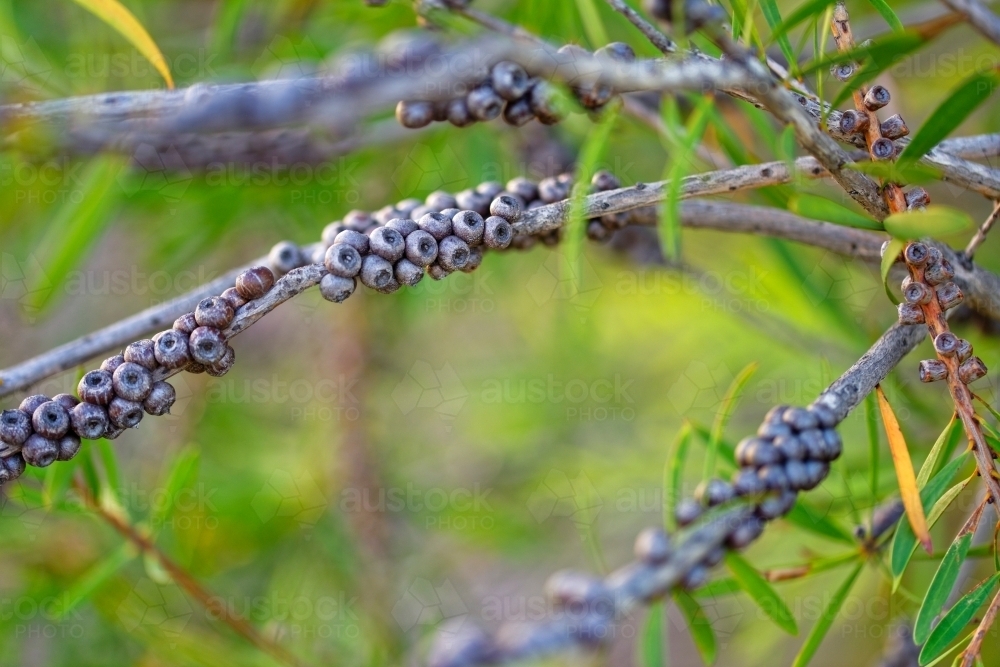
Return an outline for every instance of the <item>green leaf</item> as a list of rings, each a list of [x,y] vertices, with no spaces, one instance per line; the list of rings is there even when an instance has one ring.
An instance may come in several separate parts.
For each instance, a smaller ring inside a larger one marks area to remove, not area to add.
[[[712,116],[711,108],[714,104],[714,96],[702,96],[688,118],[685,135],[671,156],[667,170],[667,195],[663,203],[661,220],[658,228],[661,246],[665,255],[675,261],[679,259],[681,242],[680,198],[682,181],[687,172],[695,146],[699,143]]]
[[[710,622],[700,604],[685,591],[677,591],[674,596],[679,608],[686,620],[694,643],[705,664],[710,666],[715,662],[717,651],[716,639]]]
[[[154,507],[149,518],[149,524],[154,534],[166,522],[176,505],[175,499],[180,491],[189,485],[192,479],[197,476],[200,454],[196,449],[188,447],[178,453],[174,460],[163,487],[165,491],[157,496],[162,501]]]
[[[576,2],[588,39],[595,48],[608,44],[610,40],[607,35],[601,18],[594,0],[577,0]]]
[[[840,51],[829,54],[823,54],[801,69],[801,75],[805,76],[820,70],[826,70],[835,65],[869,61],[873,65],[880,65],[884,68],[898,62],[897,58],[914,51],[928,41],[928,37],[916,31],[908,31],[901,34],[892,34],[866,45],[860,45],[848,51]],[[879,69],[871,74],[865,81],[858,81],[859,71],[845,86],[849,97],[852,92],[883,70]],[[833,104],[834,109],[839,105]]]
[[[800,498],[789,513],[785,515],[784,519],[797,526],[817,535],[852,545],[856,545],[856,540],[846,531],[826,516],[818,513]]]
[[[782,629],[792,635],[798,635],[798,628],[790,610],[768,581],[754,568],[736,552],[730,551],[726,553],[726,564],[741,587],[774,622]]]
[[[788,33],[790,30],[804,21],[813,17],[823,11],[829,6],[835,4],[836,0],[810,0],[797,8],[784,19],[777,27],[772,26],[771,40],[775,40]]]
[[[165,80],[168,88],[172,89],[174,85],[168,65],[156,44],[142,25],[131,12],[116,0],[74,0],[80,5],[99,18],[127,39],[157,70]]]
[[[917,484],[919,488],[923,488],[931,477],[933,472],[936,467],[941,454],[945,449],[947,444],[950,440],[955,429],[958,428],[960,423],[954,414],[948,424],[938,437],[923,463],[917,476]]]
[[[917,543],[916,538],[908,522],[900,522],[893,539],[890,557],[890,569],[896,585],[910,560]],[[926,511],[932,508],[948,489],[952,479],[965,462],[967,453],[963,453],[950,462],[928,481],[926,485],[920,492],[921,502]],[[932,527],[934,521],[930,515],[927,520]]]
[[[969,228],[974,224],[971,217],[962,210],[938,205],[932,205],[923,210],[911,211],[892,214],[884,220],[885,230],[896,238],[905,240],[930,236],[935,237],[951,234]]]
[[[898,32],[904,32],[905,28],[901,21],[885,0],[869,0],[869,2],[883,18],[893,31]]]
[[[901,164],[896,161],[882,161],[878,162],[849,162],[846,167],[891,182],[911,184],[927,184],[940,180],[942,175],[940,170],[932,166],[921,163],[909,164]]]
[[[972,533],[966,533],[959,536],[950,546],[942,560],[927,590],[914,624],[913,637],[917,645],[923,645],[930,634],[933,621],[941,612],[957,579],[960,569],[966,558],[972,539]]]
[[[1000,577],[998,572],[983,582],[956,602],[931,633],[920,653],[919,658],[920,665],[925,665],[945,650],[952,641],[960,635],[965,627],[973,618],[978,610],[990,595],[997,581]]]
[[[72,482],[72,479],[77,467],[86,456],[78,456],[58,466],[49,466],[46,471],[43,487],[43,498],[46,506],[57,507],[61,504]]]
[[[57,619],[62,618],[90,596],[103,584],[136,556],[137,552],[131,544],[126,542],[113,552],[109,554],[89,568],[80,578],[68,587],[53,610],[53,614]]]
[[[891,303],[898,305],[899,301],[891,289],[888,281],[890,271],[900,253],[901,253],[905,246],[905,241],[894,238],[889,241],[881,259],[881,279],[885,292]]]
[[[865,562],[861,561],[857,564],[849,576],[840,586],[831,598],[823,610],[817,622],[811,630],[803,646],[800,650],[793,663],[793,667],[805,667],[813,657],[827,634],[857,579]]]
[[[772,31],[782,25],[782,20],[775,0],[760,0],[761,9],[769,26]],[[797,67],[797,59],[794,51],[785,33],[779,33],[774,35],[773,39],[777,41],[782,52],[789,64],[789,69],[790,73],[794,73]]]
[[[689,422],[685,422],[677,434],[671,448],[671,452],[664,467],[664,487],[663,491],[664,513],[664,519],[668,530],[672,531],[677,528],[674,524],[675,508],[676,504],[681,497],[683,472],[691,439],[692,431]]]
[[[693,596],[698,599],[705,598],[716,598],[735,594],[743,590],[737,581],[729,576],[715,579],[700,587],[693,592]]]
[[[639,664],[645,667],[664,667],[667,663],[667,656],[664,638],[665,633],[664,622],[664,605],[661,601],[650,606],[643,630],[639,637],[639,646],[637,652],[641,658]]]
[[[962,83],[949,96],[929,117],[900,155],[898,162],[903,166],[913,164],[951,133],[982,103],[991,96],[1000,84],[1000,74],[995,70],[974,75]]]
[[[795,195],[790,199],[788,209],[807,218],[829,222],[835,224],[856,228],[880,231],[884,229],[883,225],[877,221],[823,197],[803,193]]]
[[[704,471],[704,478],[707,479],[715,473],[715,461],[717,457],[717,452],[726,426],[741,399],[743,389],[758,368],[758,363],[752,362],[742,369],[732,381],[727,389],[716,415],[709,439]]]

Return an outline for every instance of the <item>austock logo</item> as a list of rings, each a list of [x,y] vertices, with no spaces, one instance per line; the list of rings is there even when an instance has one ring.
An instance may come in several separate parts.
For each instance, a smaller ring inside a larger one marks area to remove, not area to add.
[[[316,524],[327,508],[327,500],[313,478],[306,474],[294,476],[288,471],[276,470],[251,501],[251,505],[261,522],[266,523],[277,518],[291,518],[303,528],[310,528]]]
[[[41,303],[51,294],[54,286],[36,256],[30,255],[23,261],[18,260],[14,255],[3,252],[0,256],[0,300],[16,302],[22,313],[29,322],[33,323],[39,312]]]
[[[599,297],[605,287],[594,267],[582,254],[574,264],[568,263],[560,252],[549,252],[542,263],[529,279],[526,285],[528,292],[537,305],[541,307],[551,301],[564,301],[573,306],[585,321],[587,314]]]
[[[193,616],[194,610],[182,591],[177,585],[172,583],[160,584],[148,578],[141,578],[117,608],[116,614],[123,627],[129,632],[144,631],[158,634],[168,640],[175,640],[183,631]],[[171,642],[172,648],[176,644]]]
[[[149,144],[143,143],[136,148],[127,164],[120,169],[116,177],[117,182],[127,196],[131,197],[140,192],[156,192],[167,201],[173,203],[180,201],[190,185],[193,176],[176,148],[172,145],[162,149]]]
[[[676,411],[683,415],[692,410],[713,410],[721,404],[726,390],[734,378],[734,374],[723,361],[711,366],[702,361],[693,360],[667,391],[667,398]]]
[[[468,179],[468,174],[452,147],[447,144],[437,150],[426,144],[416,144],[390,176],[398,191],[407,197],[415,192],[441,189],[449,191],[460,189]]]
[[[452,633],[458,633],[470,615],[468,609],[450,580],[445,580],[437,587],[425,578],[417,578],[406,590],[392,608],[391,614],[402,631],[406,633],[419,626],[432,626],[443,625],[443,630]]]
[[[33,38],[29,38],[21,44],[13,37],[5,35],[0,35],[0,84],[13,87],[34,94],[44,93],[44,84],[48,81],[53,68]]]
[[[859,322],[878,291],[877,275],[864,269],[859,269],[840,255],[826,251],[805,279],[803,288],[807,297],[813,306],[818,306],[827,301],[842,304],[848,308]]]
[[[447,422],[453,421],[468,399],[469,393],[450,364],[446,362],[439,370],[434,370],[430,363],[425,361],[416,361],[407,374],[392,391],[392,398],[402,413],[406,415],[419,408],[433,409]],[[445,429],[450,431],[451,427],[449,423]]]
[[[310,75],[314,73],[316,68],[315,64],[322,58],[322,53],[311,40],[307,37],[296,43],[287,37],[279,35],[274,37],[266,49],[255,61],[249,70],[257,79],[292,79]]]
[[[594,524],[603,507],[603,502],[596,488],[586,474],[582,470],[575,479],[570,479],[565,472],[552,469],[527,499],[527,508],[537,523],[542,523],[552,517],[568,518],[578,527],[585,528]]]

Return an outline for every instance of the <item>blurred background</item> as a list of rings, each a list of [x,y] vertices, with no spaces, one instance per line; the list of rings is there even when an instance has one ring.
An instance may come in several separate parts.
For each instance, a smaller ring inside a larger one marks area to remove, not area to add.
[[[0,663],[7,665],[272,665],[276,664],[339,665],[408,664],[442,618],[494,627],[501,621],[546,619],[542,585],[551,572],[566,567],[604,573],[629,561],[635,534],[661,522],[665,495],[690,492],[701,479],[704,439],[693,438],[680,489],[664,486],[664,468],[685,419],[697,433],[710,427],[734,377],[756,364],[724,436],[732,444],[755,429],[766,410],[777,403],[806,404],[859,357],[897,317],[880,286],[877,268],[805,246],[764,238],[684,230],[682,263],[663,264],[654,235],[635,235],[607,247],[586,243],[578,290],[569,289],[560,273],[558,248],[488,254],[482,269],[385,296],[366,291],[338,306],[311,291],[282,306],[235,341],[238,363],[225,378],[181,375],[172,416],[145,422],[103,449],[88,441],[77,459],[99,471],[125,522],[138,527],[236,622],[227,623],[100,516],[59,491],[49,469],[34,469],[6,488],[0,515]],[[205,170],[139,168],[125,156],[74,159],[9,145],[0,153],[0,367],[6,367],[183,292],[263,253],[281,239],[312,243],[325,224],[356,208],[372,211],[398,200],[523,175],[536,179],[566,171],[594,126],[583,114],[556,126],[484,124],[461,130],[443,124],[362,147],[322,166],[217,164]],[[185,2],[126,3],[158,43],[179,87],[202,81],[242,81],[320,72],[337,57],[417,24],[408,2],[370,9],[359,0]],[[156,71],[119,35],[69,0],[24,3],[0,0],[0,99],[7,103],[164,86]],[[874,496],[864,410],[841,426],[846,448],[828,480],[803,500],[813,521],[776,521],[746,555],[761,570],[851,552],[850,533],[897,484],[884,441]],[[744,594],[706,594],[699,599],[717,639],[718,665],[788,664],[846,571],[835,569],[777,585],[800,625],[798,638],[783,633]],[[895,595],[879,567],[866,567],[813,665],[876,664],[895,625],[914,613],[936,565],[918,554]],[[1000,55],[966,27],[956,27],[880,77],[912,130],[928,117],[945,93],[979,68],[997,65]],[[599,2],[519,1],[476,3],[557,43],[624,40],[647,58],[657,55],[623,19]],[[918,383],[916,361],[932,355],[925,341],[884,384],[918,465],[953,411],[945,386]],[[728,167],[725,131],[757,162],[796,154],[779,126],[750,107],[720,96],[702,157],[688,172]],[[627,184],[661,179],[670,162],[671,142],[647,125],[622,115],[599,162]],[[623,620],[609,652],[554,660],[553,664],[641,664],[647,619],[645,610]],[[670,604],[660,629],[669,665],[702,665],[682,615]],[[784,207],[794,193],[820,194],[853,209],[853,203],[825,182],[739,194],[737,200]],[[994,327],[965,316],[955,326],[992,370],[1000,366]],[[954,186],[930,185],[932,199],[985,219],[991,203]],[[946,545],[978,499],[971,485],[933,530]],[[855,34],[864,39],[889,29],[866,2],[851,2]],[[998,131],[995,102],[972,115],[958,134]],[[905,24],[942,14],[932,1],[892,4]],[[72,391],[79,369],[35,386],[31,393]],[[998,241],[989,238],[976,261],[1000,271]],[[995,372],[975,385],[977,392],[995,403]],[[240,635],[240,620],[252,627],[265,648]],[[987,641],[987,664],[1000,664],[996,642]],[[683,118],[691,102],[682,97],[673,109]],[[947,240],[963,248],[971,231]]]

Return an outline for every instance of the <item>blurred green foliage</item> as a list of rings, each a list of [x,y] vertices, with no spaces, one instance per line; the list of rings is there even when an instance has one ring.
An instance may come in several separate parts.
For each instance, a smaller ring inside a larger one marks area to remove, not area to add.
[[[557,249],[488,255],[481,271],[385,296],[368,293],[337,307],[308,292],[268,317],[236,342],[239,363],[227,377],[179,376],[173,417],[148,421],[113,443],[88,443],[75,461],[28,473],[7,489],[0,516],[0,663],[14,665],[273,665],[276,660],[235,633],[95,513],[80,506],[71,478],[101,487],[104,510],[137,526],[233,615],[308,664],[399,665],[443,617],[485,624],[545,616],[540,589],[547,573],[567,566],[602,572],[628,561],[636,532],[662,521],[664,462],[685,419],[693,426],[680,492],[700,482],[711,427],[730,382],[751,361],[758,365],[719,440],[717,472],[731,469],[725,453],[776,403],[805,404],[859,357],[895,317],[874,268],[786,241],[683,230],[682,269],[640,263],[588,243],[579,257],[576,288],[568,289]],[[495,123],[459,130],[437,127],[398,144],[361,149],[322,168],[253,171],[227,164],[203,174],[135,174],[118,158],[36,160],[15,149],[0,153],[1,365],[7,366],[184,291],[286,239],[312,242],[325,224],[353,208],[374,209],[403,198],[524,175],[542,177],[562,155],[574,156],[595,128],[584,115],[554,127],[513,130]],[[764,665],[790,663],[845,579],[857,577],[812,665],[872,664],[896,623],[914,617],[943,552],[979,497],[963,491],[933,529],[938,560],[916,554],[894,595],[884,566],[852,572],[850,534],[896,486],[889,456],[871,457],[865,413],[860,410],[842,426],[846,450],[827,481],[746,553],[758,570],[814,563],[815,575],[775,584],[800,630],[791,638],[724,576],[683,606],[700,605],[721,664]],[[179,86],[304,72],[415,23],[408,2],[373,10],[359,0],[186,2],[126,3],[158,43]],[[115,33],[68,0],[21,3],[0,0],[0,93],[7,102],[162,86],[155,70]],[[672,161],[697,98],[681,97],[663,113],[671,138],[622,114],[595,161],[628,184],[739,163],[791,158],[790,136],[756,109],[717,97],[700,154]],[[949,90],[997,58],[996,51],[963,27],[953,29],[880,75],[911,128],[919,127]],[[484,2],[482,6],[554,41],[596,46],[597,35],[628,41],[644,57],[657,55],[622,18],[597,1],[563,2]],[[919,466],[952,413],[945,387],[917,383],[915,360],[932,355],[926,342],[884,384]],[[640,615],[624,620],[610,652],[594,659],[611,664],[699,664],[682,612],[670,604],[653,619],[670,633],[665,646]],[[828,183],[808,182],[742,194],[739,201],[782,206],[822,196],[857,218],[860,209]],[[933,200],[985,218],[990,203],[950,185],[930,186]],[[969,322],[955,324],[990,368],[1000,368],[998,339]],[[860,38],[890,30],[875,7],[858,1],[849,6]],[[965,119],[958,134],[998,130],[995,100]],[[815,20],[790,31],[788,40],[809,60]],[[904,24],[925,17],[926,2],[892,4]],[[1000,269],[1000,251],[991,237],[976,257],[984,266]],[[76,371],[40,385],[50,395],[76,386]],[[766,39],[771,24],[758,9],[745,30]],[[975,386],[986,401],[997,402],[993,374]],[[978,582],[994,570],[992,558],[978,558],[973,569]],[[988,641],[985,664],[1000,664],[995,642]],[[798,3],[780,2],[774,7],[787,16]],[[964,246],[967,231],[945,239]]]

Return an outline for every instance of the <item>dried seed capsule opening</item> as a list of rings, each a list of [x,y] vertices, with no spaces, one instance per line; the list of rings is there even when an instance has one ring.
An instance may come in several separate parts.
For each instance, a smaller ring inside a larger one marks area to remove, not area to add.
[[[884,87],[880,85],[874,85],[869,89],[864,98],[864,103],[866,108],[872,111],[880,109],[887,105],[891,99],[889,91]]]
[[[917,282],[910,282],[903,290],[903,297],[908,303],[915,304],[928,304],[933,296],[930,290],[924,284]]]
[[[920,242],[910,242],[904,250],[904,258],[907,264],[914,267],[923,266],[927,261],[929,256],[928,251],[928,247],[924,244]]]
[[[874,159],[879,160],[886,160],[892,158],[895,152],[895,146],[891,140],[885,137],[881,137],[871,144],[871,154]]]
[[[944,356],[951,356],[955,354],[959,347],[958,337],[954,334],[950,332],[944,332],[935,337],[933,344],[937,353]]]

